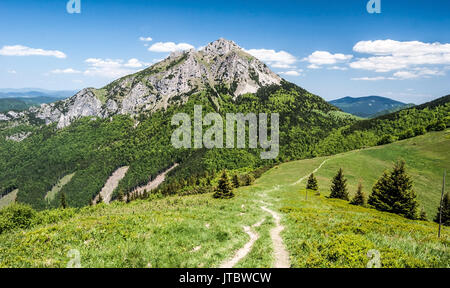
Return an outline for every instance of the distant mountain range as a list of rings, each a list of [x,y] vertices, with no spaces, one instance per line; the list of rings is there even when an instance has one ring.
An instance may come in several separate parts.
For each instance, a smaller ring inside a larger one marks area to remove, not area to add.
[[[361,117],[366,118],[372,118],[391,113],[407,108],[414,106],[414,104],[408,104],[394,100],[385,97],[377,96],[360,97],[356,98],[350,97],[346,97],[331,101],[329,103],[339,108],[345,112]]]
[[[33,106],[39,106],[42,104],[46,103],[46,104],[55,102],[69,97],[75,94],[77,91],[57,91],[47,90],[35,88],[26,88],[22,89],[0,89],[0,112],[17,111],[22,111],[27,109]]]

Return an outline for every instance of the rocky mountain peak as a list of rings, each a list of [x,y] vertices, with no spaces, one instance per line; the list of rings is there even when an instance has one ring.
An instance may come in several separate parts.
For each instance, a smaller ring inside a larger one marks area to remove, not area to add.
[[[47,124],[57,122],[59,129],[68,126],[77,118],[90,116],[106,118],[116,114],[128,114],[135,115],[145,111],[153,112],[173,104],[182,104],[186,103],[190,95],[210,87],[213,91],[216,87],[226,88],[234,98],[247,93],[256,93],[259,88],[274,84],[279,85],[282,79],[274,73],[263,63],[238,46],[235,42],[221,38],[209,44],[200,50],[176,51],[162,61],[134,74],[123,77],[100,89],[88,88],[83,90],[66,100],[51,104],[43,104],[40,108],[27,111],[34,117],[44,120]],[[0,121],[6,117],[5,115],[0,115]]]
[[[204,49],[204,51],[208,54],[213,54],[221,56],[231,52],[231,51],[242,50],[234,41],[223,39],[225,38],[221,38],[217,40],[208,44]]]

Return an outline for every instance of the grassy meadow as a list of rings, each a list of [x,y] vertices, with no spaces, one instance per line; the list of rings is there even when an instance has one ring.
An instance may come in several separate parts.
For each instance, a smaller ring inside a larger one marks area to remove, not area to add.
[[[162,197],[155,196],[148,200],[138,200],[127,204],[119,202],[77,209],[56,210],[38,212],[39,222],[25,230],[17,230],[0,234],[0,267],[66,267],[70,259],[68,252],[74,248],[80,251],[81,267],[217,267],[232,257],[249,239],[243,228],[264,220],[263,224],[254,230],[259,236],[251,250],[235,267],[273,267],[273,247],[269,232],[275,225],[272,216],[260,208],[264,206],[278,212],[286,229],[280,234],[289,253],[292,267],[366,267],[368,260],[367,254],[369,250],[379,250],[383,267],[450,267],[450,227],[444,227],[442,238],[437,238],[438,225],[432,222],[408,220],[399,216],[366,208],[353,206],[344,201],[327,198],[331,179],[339,167],[343,168],[348,179],[350,191],[354,192],[360,178],[368,195],[375,180],[399,158],[405,159],[421,204],[427,209],[429,218],[435,215],[439,199],[442,168],[449,165],[450,133],[438,132],[383,146],[327,157],[284,163],[268,171],[251,186],[238,188],[235,192],[237,196],[229,200],[214,199],[211,194]],[[321,195],[305,194],[306,177],[301,183],[294,184],[320,166],[326,160],[317,173]]]

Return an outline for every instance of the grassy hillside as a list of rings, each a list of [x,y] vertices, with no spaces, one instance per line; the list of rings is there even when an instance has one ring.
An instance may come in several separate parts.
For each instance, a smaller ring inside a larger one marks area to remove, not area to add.
[[[364,120],[355,122],[347,126],[341,127],[331,133],[316,146],[315,151],[316,155],[332,155],[361,148],[375,146],[381,144],[391,143],[396,141],[421,135],[427,131],[441,131],[450,127],[450,95],[448,95],[424,104],[372,119]]]
[[[72,248],[80,250],[82,267],[216,267],[228,259],[250,239],[243,228],[264,220],[263,224],[254,230],[259,236],[250,252],[234,267],[271,267],[274,261],[273,248],[269,232],[274,226],[274,219],[260,207],[268,207],[282,215],[282,223],[286,228],[281,235],[288,250],[292,267],[365,267],[369,260],[366,255],[368,251],[374,249],[380,251],[382,267],[450,267],[450,228],[444,227],[442,239],[437,238],[437,224],[430,222],[408,220],[396,215],[350,205],[345,201],[328,199],[324,196],[309,195],[305,200],[304,178],[328,159],[317,172],[320,190],[325,194],[329,186],[328,174],[332,175],[337,167],[350,163],[367,162],[353,170],[345,167],[352,191],[358,177],[363,177],[364,183],[370,183],[400,155],[407,161],[408,170],[414,177],[419,199],[435,210],[434,202],[437,193],[425,187],[439,187],[439,165],[448,165],[448,132],[439,132],[385,146],[328,157],[286,163],[275,167],[266,173],[251,186],[239,188],[236,192],[236,197],[230,200],[214,200],[211,194],[160,198],[162,195],[153,195],[150,200],[138,200],[128,204],[120,203],[77,209],[42,211],[33,218],[33,228],[23,231],[7,232],[0,235],[0,267],[65,267],[70,259],[67,254]],[[422,165],[428,166],[432,162],[437,167],[423,170]],[[439,142],[436,149],[429,149],[428,144]],[[424,177],[417,177],[419,169],[425,171]],[[366,193],[370,185],[366,184]]]
[[[64,129],[58,130],[55,124],[36,128],[31,136],[19,143],[7,140],[3,137],[24,130],[23,126],[7,127],[0,130],[0,164],[4,169],[0,170],[0,195],[19,188],[18,201],[29,204],[38,209],[57,207],[60,193],[66,193],[70,207],[79,207],[87,205],[100,191],[111,174],[121,166],[130,166],[126,175],[121,181],[114,195],[121,189],[126,193],[146,183],[177,162],[181,165],[167,176],[176,185],[191,177],[202,177],[206,174],[223,169],[254,169],[278,161],[306,158],[311,155],[315,145],[333,130],[356,121],[353,116],[341,112],[320,98],[293,84],[285,82],[282,86],[264,87],[255,94],[242,95],[235,102],[229,94],[221,94],[219,98],[215,91],[206,91],[192,95],[187,103],[179,106],[174,102],[166,111],[159,111],[152,114],[141,114],[135,119],[127,115],[114,116],[112,120],[87,117],[83,118]],[[253,112],[280,113],[280,154],[278,159],[266,161],[260,160],[259,149],[175,149],[170,142],[172,133],[177,127],[171,125],[171,117],[177,113],[186,113],[192,116],[195,104],[203,105],[204,113],[211,112],[219,105],[221,114],[242,112],[243,113]],[[63,177],[76,172],[74,177],[55,194],[54,201],[47,203],[45,196]]]
[[[414,189],[418,195],[418,199],[425,209],[429,217],[434,217],[440,198],[442,186],[442,177],[444,169],[450,172],[450,130],[440,132],[432,132],[424,135],[387,145],[379,146],[361,150],[356,150],[333,156],[322,158],[328,160],[316,174],[320,184],[319,191],[328,196],[332,178],[337,172],[339,168],[344,168],[344,173],[348,180],[348,184],[350,195],[354,194],[360,181],[363,185],[366,195],[370,194],[372,187],[385,170],[392,168],[394,162],[401,159],[405,160],[407,165],[407,171],[412,177],[414,184]],[[311,165],[308,163],[316,163],[316,159],[303,161],[304,165]],[[450,191],[450,181],[446,181],[446,191]]]

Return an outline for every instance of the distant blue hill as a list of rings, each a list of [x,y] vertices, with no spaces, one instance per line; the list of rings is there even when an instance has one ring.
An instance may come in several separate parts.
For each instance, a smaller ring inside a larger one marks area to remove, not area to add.
[[[38,106],[44,103],[52,103],[73,96],[77,91],[55,91],[39,89],[31,88],[29,89],[0,89],[0,113],[11,111],[22,111],[27,109],[32,106]]]
[[[374,96],[360,97],[356,98],[347,96],[336,100],[329,101],[329,103],[339,108],[345,112],[352,114],[356,116],[367,118],[372,118],[391,113],[407,108],[414,106],[414,104],[408,104],[394,100],[384,97],[378,96]]]

